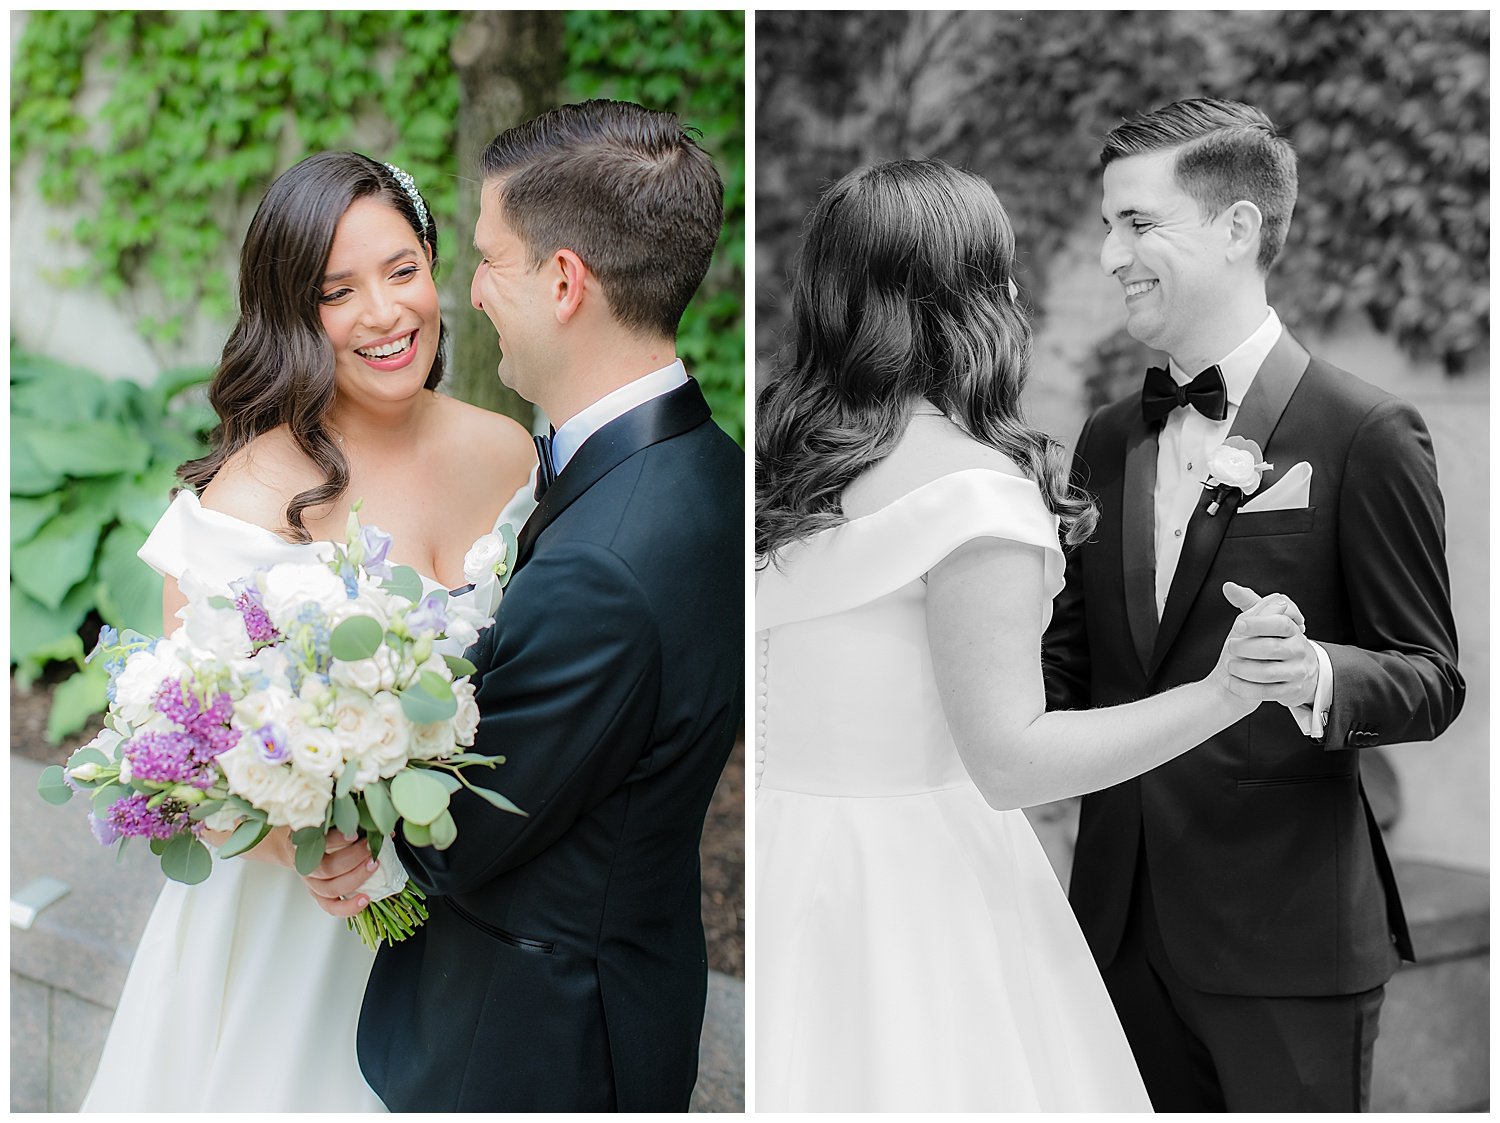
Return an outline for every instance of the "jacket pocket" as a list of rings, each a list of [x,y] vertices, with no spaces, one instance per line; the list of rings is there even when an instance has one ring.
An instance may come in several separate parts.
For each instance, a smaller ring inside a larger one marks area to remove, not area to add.
[[[517,948],[542,954],[553,954],[555,946],[552,942],[537,940],[517,935],[500,928],[482,919],[460,906],[451,898],[443,898],[446,904],[463,920],[475,928],[498,941]]]
[[[1298,509],[1276,510],[1244,513],[1239,511],[1233,515],[1226,531],[1225,537],[1243,537],[1296,534],[1310,532],[1314,526],[1316,507]]]
[[[1239,789],[1255,789],[1281,787],[1350,780],[1350,775],[1344,772],[1290,776],[1237,779],[1236,784]]]

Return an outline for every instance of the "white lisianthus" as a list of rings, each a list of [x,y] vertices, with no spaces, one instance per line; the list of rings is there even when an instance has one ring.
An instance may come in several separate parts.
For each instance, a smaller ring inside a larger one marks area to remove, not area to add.
[[[452,720],[453,732],[457,745],[465,747],[472,746],[475,742],[480,716],[479,710],[474,699],[475,689],[472,683],[466,678],[453,683],[453,691],[458,707],[456,714]]]
[[[342,612],[349,601],[344,581],[323,564],[282,563],[269,569],[260,578],[264,608],[272,623],[284,632],[289,631],[306,603],[314,602],[326,613]]]
[[[456,642],[460,650],[466,649],[476,643],[480,631],[493,623],[493,618],[456,598],[449,611],[449,622],[446,632],[447,638]]]
[[[505,559],[506,549],[504,539],[498,534],[492,532],[477,539],[464,558],[464,576],[469,583],[477,583],[482,576],[495,574]]]
[[[411,725],[410,744],[410,754],[413,759],[428,760],[452,755],[456,747],[452,719],[429,723]]]
[[[111,760],[116,759],[119,747],[126,738],[118,732],[107,727],[101,730],[85,747],[95,749],[103,753]]]
[[[338,739],[331,729],[309,726],[300,721],[295,721],[287,725],[288,738],[293,763],[302,771],[310,775],[326,778],[332,777],[339,771],[343,757]]]

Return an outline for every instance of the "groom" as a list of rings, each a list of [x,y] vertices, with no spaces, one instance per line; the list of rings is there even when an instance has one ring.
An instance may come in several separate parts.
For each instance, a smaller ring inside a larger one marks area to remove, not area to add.
[[[430,919],[412,938],[379,952],[369,981],[357,1036],[361,1068],[391,1111],[686,1111],[694,1085],[707,986],[698,850],[705,813],[742,719],[744,632],[743,455],[712,420],[704,397],[674,354],[677,322],[708,269],[722,222],[722,186],[715,169],[673,116],[626,103],[595,101],[558,108],[498,136],[485,151],[472,303],[489,317],[499,336],[501,380],[541,408],[557,431],[541,442],[540,504],[521,531],[516,566],[493,626],[470,653],[481,716],[474,752],[505,755],[503,767],[465,773],[515,801],[528,817],[501,813],[465,791],[452,797],[459,840],[445,851],[398,844],[401,861],[429,897]]]
[[[1265,276],[1284,242],[1296,195],[1296,154],[1257,108],[1196,98],[1167,106],[1118,127],[1104,141],[1102,268],[1121,283],[1130,335],[1170,356],[1169,368],[1149,372],[1143,393],[1099,410],[1085,426],[1076,450],[1075,477],[1099,497],[1099,533],[1072,555],[1044,651],[1050,709],[1111,706],[1200,678],[1213,664],[1235,611],[1219,592],[1226,580],[1288,594],[1305,615],[1305,634],[1262,641],[1231,669],[1278,700],[1165,766],[1084,798],[1069,896],[1118,1010],[1157,1111],[1356,1110],[1366,1107],[1383,986],[1401,959],[1414,958],[1391,866],[1359,781],[1360,748],[1435,738],[1452,722],[1463,702],[1444,553],[1443,509],[1430,438],[1413,407],[1308,354],[1266,304]],[[1211,457],[1233,435],[1253,441],[1266,468],[1256,490],[1203,488]]]

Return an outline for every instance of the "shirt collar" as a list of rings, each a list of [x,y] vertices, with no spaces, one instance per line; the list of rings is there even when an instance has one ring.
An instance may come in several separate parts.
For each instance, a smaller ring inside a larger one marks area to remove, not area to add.
[[[556,430],[552,440],[552,455],[555,472],[560,473],[578,449],[594,432],[645,402],[677,388],[688,381],[683,363],[678,359],[667,366],[643,376],[613,391],[581,410]]]
[[[1256,374],[1280,336],[1282,325],[1274,310],[1268,308],[1266,317],[1255,331],[1227,355],[1217,362],[1225,382],[1227,400],[1237,407],[1241,404]],[[1168,367],[1173,378],[1179,385],[1186,385],[1197,372],[1186,374],[1173,359]]]

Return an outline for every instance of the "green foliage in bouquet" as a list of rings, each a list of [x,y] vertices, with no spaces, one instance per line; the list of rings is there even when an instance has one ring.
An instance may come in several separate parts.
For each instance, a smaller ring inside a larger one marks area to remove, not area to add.
[[[115,380],[11,349],[11,504],[10,656],[19,684],[30,685],[49,661],[69,661],[84,667],[84,647],[78,630],[92,611],[114,627],[156,632],[160,627],[161,579],[135,556],[168,503],[178,464],[203,452],[203,437],[216,418],[201,398],[186,392],[206,381],[209,372],[196,368],[166,373],[150,386]],[[104,708],[104,674],[98,667],[65,681],[56,691],[47,736],[54,744]]]

